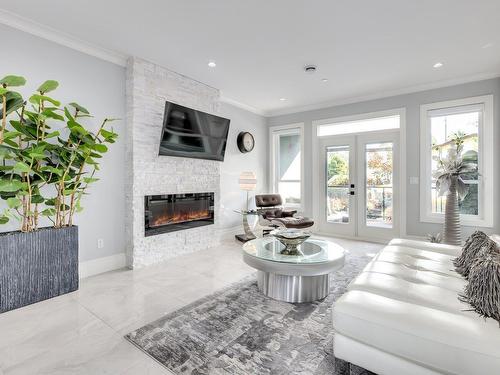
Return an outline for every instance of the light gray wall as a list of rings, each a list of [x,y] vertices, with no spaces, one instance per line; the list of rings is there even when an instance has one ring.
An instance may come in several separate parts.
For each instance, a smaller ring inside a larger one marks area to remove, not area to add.
[[[46,79],[56,79],[61,85],[52,95],[64,104],[75,101],[87,107],[95,117],[86,123],[91,129],[96,128],[100,120],[105,117],[117,117],[124,120],[113,124],[120,137],[119,141],[111,147],[110,151],[103,160],[99,174],[100,181],[89,190],[90,194],[83,201],[84,211],[77,216],[75,222],[79,225],[80,253],[80,261],[86,261],[124,252],[126,247],[125,218],[125,142],[126,138],[125,113],[125,68],[96,58],[6,26],[0,25],[3,47],[5,52],[0,60],[0,75],[15,74],[25,76],[28,82],[26,86],[20,90],[23,95],[28,96]],[[233,228],[241,225],[241,216],[232,211],[245,207],[245,193],[238,188],[238,176],[243,171],[255,171],[259,183],[256,192],[265,192],[267,188],[267,155],[268,135],[265,118],[225,103],[220,103],[220,115],[231,119],[231,123],[225,160],[220,166],[221,204],[219,228]],[[255,149],[251,153],[241,154],[235,142],[239,131],[251,131],[256,141]],[[0,228],[1,232],[18,229],[18,222],[12,222]],[[104,239],[104,249],[97,249],[97,239]]]
[[[25,96],[30,95],[45,79],[56,79],[61,86],[51,95],[64,104],[75,101],[86,107],[96,117],[86,122],[90,129],[96,129],[100,121],[105,117],[125,118],[125,69],[121,67],[5,26],[0,25],[0,35],[2,35],[2,55],[0,59],[0,75],[14,74],[24,76],[28,81],[26,86],[20,90]],[[117,121],[113,126],[120,136],[117,143],[110,147],[110,152],[102,159],[101,170],[98,176],[101,180],[89,189],[89,195],[83,199],[84,211],[77,215],[75,222],[79,227],[80,251],[80,262],[124,252],[124,193],[125,121]],[[8,225],[0,227],[0,231],[16,230],[18,226],[15,221]],[[104,248],[97,249],[97,239],[104,239]]]
[[[267,192],[268,158],[268,129],[265,122],[265,118],[225,103],[221,103],[220,108],[220,115],[227,118],[231,119],[230,129],[226,151],[225,160],[221,166],[221,196],[220,200],[221,204],[221,226],[228,227],[241,226],[241,216],[233,211],[234,210],[245,208],[246,192],[240,190],[238,182],[240,173],[244,171],[251,171],[255,173],[257,178],[257,187],[255,191],[250,193],[250,207],[255,207],[255,203],[253,197],[255,194]],[[249,153],[241,153],[238,148],[236,142],[238,134],[242,131],[247,131],[252,133],[255,139],[255,148]]]
[[[398,108],[406,107],[407,141],[407,174],[406,178],[407,196],[406,202],[407,208],[407,235],[423,236],[440,231],[441,225],[420,222],[419,217],[419,193],[419,185],[409,185],[409,176],[419,176],[420,172],[419,156],[420,118],[420,105],[435,102],[490,94],[494,94],[494,133],[496,150],[500,149],[500,128],[499,124],[500,102],[500,78],[476,82],[392,97],[369,101],[280,116],[270,117],[267,121],[268,126],[289,124],[300,122],[305,122],[305,169],[304,173],[305,183],[305,205],[307,214],[312,216],[312,121],[316,120],[360,114]],[[484,231],[500,233],[500,213],[499,184],[500,174],[498,170],[500,159],[500,152],[496,151],[495,156],[495,174],[494,178],[497,196],[488,198],[488,203],[495,204],[494,228]],[[474,228],[464,226],[464,235],[470,234]]]

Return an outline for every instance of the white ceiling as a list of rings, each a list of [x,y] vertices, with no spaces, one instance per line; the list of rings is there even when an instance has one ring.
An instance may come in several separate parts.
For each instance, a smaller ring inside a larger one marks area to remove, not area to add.
[[[302,109],[407,91],[450,83],[494,76],[500,74],[500,0],[270,0],[160,0],[92,0],[10,1],[0,0],[1,8],[98,46],[127,55],[139,56],[220,89],[224,97],[254,108],[267,115],[291,112]],[[305,74],[302,69],[305,64],[316,64],[319,70],[314,74]],[[216,61],[217,67],[212,69],[207,66],[209,60]],[[445,65],[439,69],[432,68],[437,61]]]

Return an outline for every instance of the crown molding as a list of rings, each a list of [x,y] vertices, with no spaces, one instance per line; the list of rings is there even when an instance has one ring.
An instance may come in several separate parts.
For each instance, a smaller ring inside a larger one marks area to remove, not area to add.
[[[260,116],[264,116],[264,117],[268,116],[267,112],[265,112],[254,107],[240,102],[231,98],[221,95],[220,100],[220,101],[250,112]]]
[[[29,19],[8,11],[0,9],[0,23],[50,41],[112,63],[124,67],[126,66],[127,56],[118,52],[107,49],[87,42],[71,35],[41,24]]]
[[[250,112],[260,116],[271,117],[321,109],[336,106],[356,103],[413,93],[489,79],[500,77],[500,72],[492,72],[453,79],[440,81],[419,85],[410,86],[405,88],[368,95],[328,101],[307,105],[265,111],[223,95],[220,96],[220,101]],[[83,40],[64,32],[57,30],[11,12],[0,9],[0,23],[8,26],[81,52],[86,54],[120,66],[126,67],[127,63],[128,55],[101,47]]]
[[[0,23],[19,30],[70,48],[86,54],[120,66],[126,67],[129,56],[87,42],[71,35],[41,24],[37,22],[8,11],[0,9]],[[256,108],[225,96],[221,96],[220,101],[264,117],[266,113]]]
[[[490,73],[486,73],[469,76],[419,85],[411,86],[405,88],[373,94],[330,101],[301,106],[291,107],[282,109],[272,110],[264,112],[265,117],[272,117],[322,109],[337,106],[358,103],[401,95],[410,94],[435,89],[447,87],[479,81],[496,78],[500,77],[500,72],[494,72]]]

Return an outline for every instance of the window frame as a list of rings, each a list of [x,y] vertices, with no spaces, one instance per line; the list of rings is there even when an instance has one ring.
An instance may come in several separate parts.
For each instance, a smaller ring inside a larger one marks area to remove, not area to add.
[[[457,107],[482,106],[482,113],[479,117],[478,138],[479,185],[478,194],[478,215],[471,215],[461,214],[461,225],[468,226],[493,227],[494,204],[486,204],[485,196],[496,200],[494,193],[494,156],[493,152],[494,144],[493,95],[486,95],[455,100],[431,103],[420,106],[420,221],[428,223],[444,223],[444,213],[432,213],[432,159],[430,150],[432,146],[431,121],[430,111],[439,111],[452,113],[457,111]]]
[[[300,176],[300,204],[291,204],[283,202],[283,207],[288,208],[295,209],[301,212],[304,210],[305,189],[304,170],[304,123],[296,123],[292,124],[277,126],[273,126],[269,128],[270,156],[271,165],[270,168],[270,188],[271,192],[276,194],[279,193],[278,185],[280,181],[278,173],[279,171],[279,156],[278,154],[279,148],[278,144],[279,136],[284,135],[294,135],[298,134],[300,137],[300,169],[301,167]],[[292,182],[297,180],[289,180]]]

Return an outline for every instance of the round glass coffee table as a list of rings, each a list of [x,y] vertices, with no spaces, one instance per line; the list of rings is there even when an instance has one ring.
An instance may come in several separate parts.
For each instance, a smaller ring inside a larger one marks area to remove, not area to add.
[[[310,238],[298,246],[299,255],[284,255],[280,253],[285,247],[273,236],[251,240],[243,245],[243,260],[250,266],[258,270],[258,287],[265,295],[275,299],[293,303],[309,302],[325,298],[329,292],[329,273],[339,269],[343,267],[346,253],[342,247],[330,241],[319,240]]]

